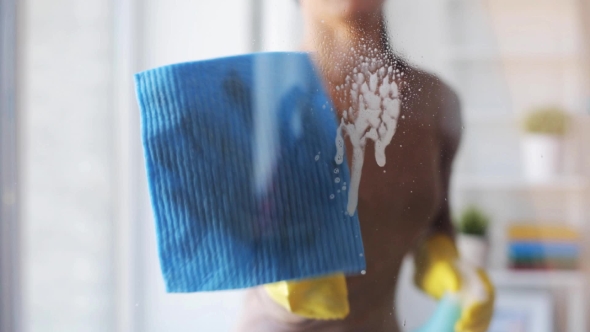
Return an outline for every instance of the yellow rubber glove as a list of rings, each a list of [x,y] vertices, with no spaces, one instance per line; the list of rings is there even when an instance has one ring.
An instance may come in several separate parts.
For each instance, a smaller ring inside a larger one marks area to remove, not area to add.
[[[446,292],[460,293],[463,305],[462,316],[455,326],[455,332],[485,332],[490,324],[493,313],[495,295],[493,286],[484,270],[476,268],[460,261],[459,255],[453,241],[448,236],[436,235],[427,240],[415,253],[415,270],[414,281],[416,285],[426,293],[438,300],[442,298]]]
[[[348,315],[349,309],[348,295],[345,277],[342,273],[324,277],[293,281],[286,281],[270,284],[264,286],[267,292],[272,299],[290,312],[306,318],[323,320],[342,319]]]

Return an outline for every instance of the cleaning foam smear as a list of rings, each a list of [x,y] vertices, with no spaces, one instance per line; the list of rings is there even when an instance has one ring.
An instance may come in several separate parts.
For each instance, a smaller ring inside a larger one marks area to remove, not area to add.
[[[337,131],[336,142],[337,152],[335,158],[336,164],[341,164],[344,160],[344,135],[348,136],[352,146],[351,175],[351,181],[348,192],[348,200],[347,211],[349,215],[354,215],[358,202],[358,193],[361,177],[367,140],[372,140],[375,145],[375,159],[380,168],[386,165],[385,149],[390,143],[395,133],[401,106],[398,86],[395,81],[396,72],[392,66],[376,68],[377,59],[369,59],[365,57],[359,68],[355,68],[352,74],[346,77],[346,83],[336,87],[336,91],[343,91],[350,100],[352,106],[348,110],[343,112],[341,121]]]

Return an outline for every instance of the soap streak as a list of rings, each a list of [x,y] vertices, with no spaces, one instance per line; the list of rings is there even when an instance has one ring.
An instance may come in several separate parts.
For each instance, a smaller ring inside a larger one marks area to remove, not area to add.
[[[367,140],[373,140],[375,148],[375,160],[380,167],[384,167],[386,163],[385,149],[390,143],[395,133],[400,112],[401,106],[398,86],[395,81],[396,73],[390,65],[386,70],[384,66],[370,72],[368,61],[371,61],[371,67],[376,67],[376,59],[369,60],[365,58],[366,62],[361,63],[360,68],[354,68],[353,75],[346,78],[346,83],[336,87],[337,91],[348,92],[353,106],[343,113],[336,135],[336,150],[335,162],[340,165],[344,160],[344,135],[348,136],[352,146],[351,181],[348,192],[347,214],[351,215],[355,213],[358,203],[358,196]]]

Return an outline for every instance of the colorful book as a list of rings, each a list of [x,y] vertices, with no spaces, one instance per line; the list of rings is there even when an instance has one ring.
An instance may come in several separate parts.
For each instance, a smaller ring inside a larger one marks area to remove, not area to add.
[[[552,258],[511,258],[510,263],[510,267],[514,269],[523,269],[546,270],[571,270],[579,268],[579,260],[575,259],[559,258],[560,259]]]
[[[570,227],[559,225],[535,224],[519,224],[509,227],[508,234],[509,239],[513,241],[533,241],[538,240],[564,242],[575,242],[580,240],[580,233]]]
[[[510,257],[526,258],[527,257],[540,257],[563,258],[578,258],[581,250],[577,244],[569,243],[556,243],[534,242],[513,242],[509,244],[509,251]]]
[[[579,265],[579,257],[581,256],[580,233],[567,225],[530,223],[523,223],[510,226],[508,230],[508,237],[509,241],[508,248],[510,267],[516,269],[556,270],[557,269],[576,269]]]

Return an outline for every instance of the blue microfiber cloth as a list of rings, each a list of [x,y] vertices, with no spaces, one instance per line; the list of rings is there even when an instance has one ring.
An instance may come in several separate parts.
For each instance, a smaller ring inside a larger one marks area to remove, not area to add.
[[[150,192],[155,219],[161,267],[168,292],[189,292],[244,288],[262,284],[341,272],[355,274],[366,268],[358,217],[346,215],[348,170],[346,161],[338,166],[335,161],[337,124],[331,103],[307,53],[261,53],[211,60],[177,64],[146,71],[136,75],[136,89],[141,111],[142,133]]]

